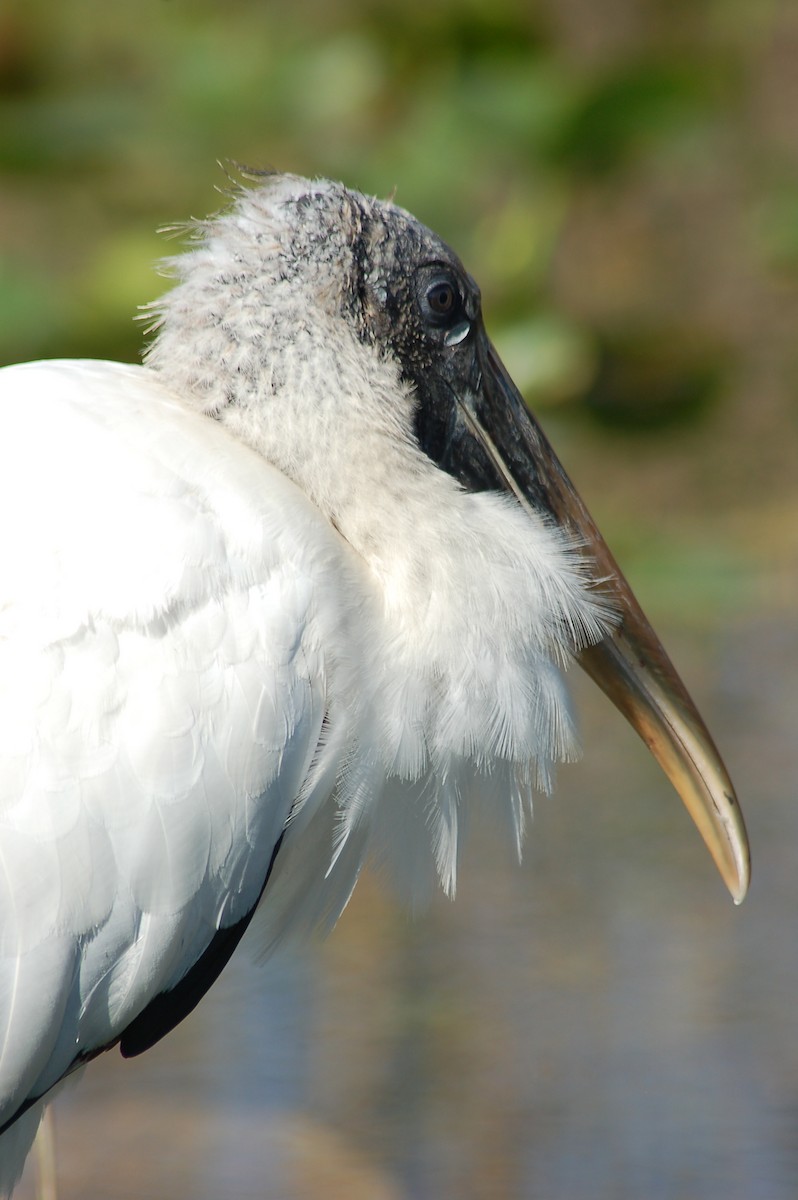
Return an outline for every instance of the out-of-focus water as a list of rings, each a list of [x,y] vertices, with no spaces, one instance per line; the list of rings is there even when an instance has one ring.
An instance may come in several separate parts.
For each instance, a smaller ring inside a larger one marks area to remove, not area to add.
[[[419,919],[411,921],[371,878],[362,880],[349,910],[327,944],[296,949],[259,968],[241,952],[194,1015],[149,1054],[129,1063],[110,1053],[55,1104],[60,1199],[282,1200],[339,1197],[368,1200],[516,1200],[794,1200],[798,1190],[798,627],[774,616],[728,628],[715,639],[667,639],[727,761],[745,809],[754,852],[754,886],[742,909],[733,908],[682,809],[634,736],[586,681],[575,680],[585,742],[584,763],[562,770],[555,798],[540,798],[521,870],[489,834],[474,834],[455,905],[441,900]],[[20,1196],[31,1197],[34,1173],[29,1167]]]

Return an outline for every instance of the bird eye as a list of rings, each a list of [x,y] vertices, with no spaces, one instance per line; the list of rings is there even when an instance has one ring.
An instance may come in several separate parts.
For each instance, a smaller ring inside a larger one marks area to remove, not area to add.
[[[459,297],[455,288],[449,280],[441,280],[431,285],[427,290],[426,299],[431,311],[438,316],[448,316],[454,312]]]
[[[464,304],[463,294],[457,278],[449,270],[438,268],[423,272],[417,285],[420,306],[426,325],[435,329],[449,329],[455,324],[462,321]]]

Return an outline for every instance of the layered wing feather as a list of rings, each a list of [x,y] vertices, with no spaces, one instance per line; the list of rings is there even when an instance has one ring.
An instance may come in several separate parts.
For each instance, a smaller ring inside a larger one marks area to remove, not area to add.
[[[0,1127],[96,1050],[114,1042],[153,998],[175,986],[205,951],[219,929],[236,926],[257,904],[275,848],[300,798],[318,805],[333,789],[341,750],[321,737],[329,699],[329,658],[321,648],[340,637],[351,592],[337,536],[295,487],[207,418],[185,410],[147,369],[95,363],[34,364],[1,372],[0,524]],[[319,580],[329,579],[325,603],[319,604]]]

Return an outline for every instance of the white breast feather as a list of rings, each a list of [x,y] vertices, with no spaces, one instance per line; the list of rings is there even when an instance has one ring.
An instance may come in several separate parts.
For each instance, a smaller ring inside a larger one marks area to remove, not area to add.
[[[56,1081],[80,1053],[112,1041],[155,995],[176,983],[206,947],[215,930],[238,921],[256,901],[275,844],[285,835],[258,919],[266,949],[288,931],[335,920],[346,903],[368,850],[393,867],[417,900],[436,878],[453,892],[465,811],[476,800],[492,799],[520,844],[532,786],[549,786],[551,763],[574,755],[574,731],[559,671],[568,647],[597,637],[607,616],[584,588],[583,568],[561,535],[498,496],[467,494],[440,471],[412,469],[402,483],[401,505],[371,480],[348,481],[347,543],[296,486],[210,418],[190,410],[147,368],[55,362],[2,372],[0,604],[0,1122]],[[367,559],[358,552],[358,531],[372,527],[386,503],[385,539]]]

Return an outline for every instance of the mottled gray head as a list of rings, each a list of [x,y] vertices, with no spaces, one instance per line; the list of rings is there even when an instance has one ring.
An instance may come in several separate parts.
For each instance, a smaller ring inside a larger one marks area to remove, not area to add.
[[[440,238],[397,205],[361,195],[339,184],[268,174],[257,189],[240,191],[233,208],[219,217],[190,227],[198,248],[167,263],[180,284],[159,303],[158,337],[148,353],[148,362],[175,383],[197,395],[206,411],[218,411],[229,403],[249,404],[256,393],[262,398],[295,386],[300,363],[335,378],[345,369],[350,390],[373,388],[374,357],[394,372],[412,396],[412,434],[435,462],[459,474],[451,453],[456,442],[455,397],[472,396],[479,390],[488,349],[482,325],[479,289],[454,252]],[[353,337],[372,354],[356,356],[350,344]],[[489,470],[487,485],[499,486],[500,478]]]

